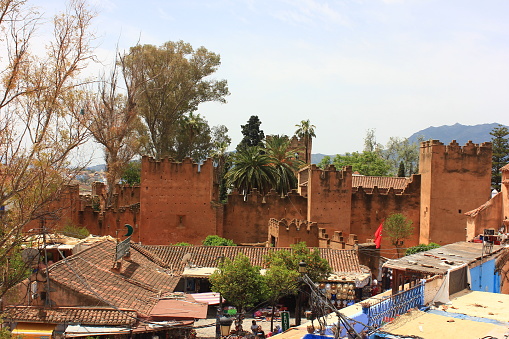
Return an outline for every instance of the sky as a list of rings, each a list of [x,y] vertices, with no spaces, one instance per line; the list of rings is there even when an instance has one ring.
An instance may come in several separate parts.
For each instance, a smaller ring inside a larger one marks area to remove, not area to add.
[[[116,47],[122,51],[138,43],[160,45],[167,41],[183,40],[195,47],[203,46],[221,56],[221,66],[213,77],[227,80],[230,92],[226,104],[206,103],[200,106],[198,112],[213,126],[221,124],[228,126],[233,150],[241,139],[240,125],[245,124],[251,115],[257,115],[262,122],[261,129],[267,134],[293,134],[301,120],[310,120],[316,127],[312,153],[335,154],[362,150],[367,129],[374,129],[377,141],[384,144],[392,137],[405,137],[430,126],[452,125],[456,123],[471,125],[496,122],[509,126],[509,0],[337,0],[184,0],[88,0],[97,13],[93,26],[96,36],[96,54],[105,66],[112,63]],[[47,17],[65,6],[64,0],[38,0],[33,2]],[[87,72],[98,73],[102,65],[92,65]]]

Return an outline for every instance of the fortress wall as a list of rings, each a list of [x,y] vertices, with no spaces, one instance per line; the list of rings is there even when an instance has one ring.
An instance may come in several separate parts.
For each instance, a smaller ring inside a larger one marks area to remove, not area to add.
[[[190,158],[184,159],[181,163],[166,159],[159,161],[143,156],[140,190],[140,198],[141,210],[139,223],[140,241],[145,244],[172,244],[184,241],[194,244],[200,244],[207,235],[218,234],[218,211],[223,207],[217,202],[218,196],[218,186],[214,181],[214,169],[211,159],[206,160],[202,165],[194,164]]]
[[[264,197],[255,189],[245,200],[243,195],[234,192],[228,196],[228,202],[224,207],[224,231],[222,236],[226,238],[231,239],[236,243],[253,243],[264,242],[267,240],[268,226],[270,218],[281,219],[281,218],[294,219],[306,219],[306,210],[307,204],[306,199],[293,191],[283,198],[278,194],[273,191]]]
[[[387,193],[383,194],[375,187],[371,193],[367,193],[360,187],[353,192],[352,197],[352,207],[351,232],[358,235],[359,242],[363,243],[370,239],[374,239],[374,235],[379,226],[390,214],[397,213],[401,213],[413,222],[414,231],[414,235],[410,238],[404,241],[403,247],[411,247],[419,244],[420,204],[419,205],[420,195],[419,189],[420,181],[420,176],[415,174],[403,193],[395,194],[393,189],[389,189]],[[386,233],[382,232],[382,248],[392,248],[394,247]]]
[[[436,242],[441,245],[458,241],[464,241],[466,236],[467,217],[465,213],[478,207],[490,199],[491,191],[491,179],[492,147],[491,143],[474,144],[470,141],[463,146],[459,146],[454,139],[448,146],[436,140],[432,140],[421,143],[420,162],[420,170],[422,178],[421,201],[421,226],[420,243]]]

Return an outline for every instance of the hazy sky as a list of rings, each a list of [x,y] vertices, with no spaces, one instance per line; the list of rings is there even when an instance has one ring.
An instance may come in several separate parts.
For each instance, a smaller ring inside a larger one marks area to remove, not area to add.
[[[214,77],[228,80],[230,93],[227,104],[209,103],[201,105],[198,112],[208,120],[210,125],[224,124],[229,128],[233,149],[241,138],[240,127],[253,115],[259,115],[265,134],[293,134],[297,123],[308,118],[317,128],[312,153],[334,154],[362,150],[366,129],[375,129],[378,142],[385,144],[390,136],[406,137],[429,126],[451,125],[457,122],[468,125],[496,122],[509,125],[509,1],[505,0],[436,0],[347,0],[339,1],[305,0],[188,0],[182,1],[160,0],[94,0],[93,5],[99,13],[94,25],[98,38],[97,56],[106,63],[112,60],[116,43],[122,51],[137,43],[159,45],[167,41],[185,40],[195,47],[202,46],[221,55],[222,65]],[[37,0],[37,4],[48,14],[64,5],[64,0]]]

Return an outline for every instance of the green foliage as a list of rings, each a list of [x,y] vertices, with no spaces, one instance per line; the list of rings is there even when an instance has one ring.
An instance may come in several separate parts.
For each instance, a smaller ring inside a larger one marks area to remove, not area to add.
[[[90,234],[89,230],[86,228],[77,226],[72,223],[68,223],[58,232],[66,236],[77,238],[79,239],[83,239],[87,238]]]
[[[271,259],[270,264],[264,276],[267,289],[267,298],[273,303],[284,296],[297,294],[299,283],[298,283],[300,275],[298,271],[291,269],[286,265],[286,261],[280,256],[273,256]]]
[[[403,162],[401,160],[399,167],[397,176],[400,177],[405,177],[405,167]]]
[[[253,114],[245,125],[241,125],[241,131],[243,135],[243,138],[237,147],[237,152],[245,148],[258,147],[263,147],[264,133],[260,128],[261,122],[257,116],[254,115]]]
[[[4,247],[0,248],[0,296],[2,296],[12,287],[29,277],[31,270],[23,260],[21,254],[22,249],[21,246],[15,246],[11,248]]]
[[[123,64],[135,83],[140,85],[135,98],[138,111],[147,126],[150,139],[150,150],[153,156],[159,159],[167,156],[175,157],[177,152],[176,147],[180,121],[184,117],[190,113],[196,111],[201,103],[214,101],[225,103],[225,98],[229,93],[226,80],[215,80],[207,78],[215,73],[220,65],[220,56],[202,47],[195,49],[188,43],[181,41],[175,42],[169,41],[158,47],[153,45],[138,45],[131,48],[128,55],[123,59]]]
[[[266,147],[266,153],[270,159],[270,164],[275,170],[275,185],[273,188],[282,195],[285,195],[293,189],[297,188],[298,181],[295,174],[299,168],[303,163],[302,161],[296,158],[294,153],[290,148],[290,139],[285,135],[281,136],[277,135],[273,135],[266,138],[265,149]]]
[[[175,160],[180,161],[187,157],[191,158],[196,162],[201,162],[207,158],[210,154],[212,149],[211,130],[206,120],[198,114],[195,115],[191,112],[188,113],[180,118],[178,124],[178,132],[176,138],[176,149]]]
[[[323,169],[325,169],[330,165],[332,164],[332,160],[331,157],[327,155],[322,158],[320,162],[317,166]]]
[[[382,157],[386,160],[389,165],[389,175],[408,176],[418,173],[419,153],[419,142],[423,140],[421,139],[417,142],[412,143],[406,138],[391,137],[385,148],[381,150]],[[405,175],[399,175],[399,173],[401,162],[405,170]]]
[[[309,164],[311,159],[309,158],[308,157],[308,150],[310,149],[312,141],[312,138],[316,137],[315,130],[316,126],[311,124],[309,119],[307,120],[303,120],[298,124],[294,126],[298,128],[295,132],[295,135],[301,139],[303,139],[305,144],[305,157],[304,162],[305,164]]]
[[[307,274],[314,282],[323,280],[331,274],[332,270],[327,260],[321,257],[317,249],[312,250],[307,247],[305,242],[301,242],[298,244],[291,245],[291,250],[281,250],[272,252],[265,257],[265,264],[269,267],[280,265],[284,265],[287,269],[296,272],[298,272],[299,263],[303,261],[307,264]]]
[[[181,242],[173,244],[173,246],[193,246],[192,244],[185,242]]]
[[[352,170],[355,172],[356,171],[363,175],[370,176],[387,176],[389,172],[390,167],[386,160],[384,159],[376,152],[363,151],[362,153],[357,152],[351,153],[347,153],[344,155],[336,155],[333,161],[334,166],[338,169],[340,169],[346,166],[352,166]]]
[[[405,255],[409,255],[413,254],[430,250],[436,248],[440,247],[440,245],[435,243],[431,243],[427,245],[425,244],[419,244],[419,245],[408,248],[405,252]]]
[[[139,185],[141,182],[141,162],[140,160],[136,160],[134,161],[130,161],[124,171],[121,178],[123,183],[125,183],[131,186]]]
[[[236,246],[236,245],[233,241],[229,239],[223,238],[217,235],[209,235],[203,240],[202,244],[205,246]]]
[[[236,188],[241,194],[246,195],[250,193],[255,187],[262,194],[266,194],[273,187],[277,185],[276,179],[277,175],[276,169],[272,166],[272,160],[267,154],[261,151],[260,147],[254,146],[252,147],[244,147],[237,151],[232,157],[232,167],[226,175],[226,181],[228,186]]]
[[[413,222],[400,213],[393,213],[384,221],[383,225],[383,229],[384,235],[387,235],[391,240],[392,245],[395,246],[399,253],[399,248],[401,248],[404,242],[404,240],[409,238],[412,236],[414,228],[412,227]]]
[[[210,276],[211,287],[212,291],[221,293],[226,300],[242,312],[248,307],[252,306],[257,302],[266,298],[266,287],[263,276],[260,273],[260,267],[251,265],[249,258],[241,252],[233,261],[226,257],[223,262],[219,264],[217,271]]]
[[[226,175],[231,164],[229,161],[230,159],[230,154],[226,151],[231,143],[231,139],[228,135],[228,128],[223,125],[219,125],[212,128],[212,146],[211,157],[213,158],[214,162],[217,167],[217,171],[219,175],[219,199],[222,203],[226,203],[227,199],[227,192]]]
[[[501,186],[501,174],[500,169],[508,163],[509,163],[509,129],[503,125],[499,125],[496,127],[489,133],[492,137],[491,141],[493,145],[492,162],[492,187],[500,192]]]

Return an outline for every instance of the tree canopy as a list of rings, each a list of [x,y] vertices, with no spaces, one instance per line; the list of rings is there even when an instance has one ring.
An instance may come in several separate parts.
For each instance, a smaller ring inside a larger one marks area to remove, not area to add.
[[[263,142],[265,138],[264,132],[260,128],[261,122],[257,116],[253,115],[249,119],[245,125],[241,125],[241,130],[243,137],[241,141],[237,146],[237,152],[245,148],[256,147],[263,147]]]
[[[266,298],[266,285],[263,277],[260,273],[260,267],[252,265],[248,257],[241,252],[232,260],[226,257],[218,266],[218,270],[213,273],[210,277],[211,287],[212,291],[221,293],[224,298],[238,309],[242,313],[248,307],[252,306],[257,302]]]
[[[396,247],[399,257],[399,252],[404,243],[404,241],[412,236],[414,228],[412,227],[413,222],[400,213],[394,213],[389,215],[383,223],[383,230],[384,234],[390,238],[392,245]]]
[[[305,157],[304,162],[305,164],[309,164],[311,160],[308,155],[310,149],[312,144],[312,138],[316,138],[315,130],[316,126],[311,124],[309,119],[307,120],[303,120],[298,124],[294,126],[298,128],[295,132],[295,135],[300,138],[304,140],[305,148]]]
[[[132,47],[125,59],[125,67],[130,76],[140,89],[135,98],[139,114],[143,119],[148,129],[150,140],[150,153],[158,159],[166,156],[175,157],[177,152],[176,148],[179,125],[183,117],[197,110],[200,103],[214,101],[225,103],[225,98],[229,93],[226,80],[216,80],[207,78],[215,73],[220,65],[220,56],[202,47],[195,49],[188,43],[181,41],[175,42],[169,41],[159,47],[152,45],[139,45]]]
[[[235,246],[237,245],[233,242],[234,241],[229,239],[223,238],[217,235],[208,235],[201,243],[205,246]]]
[[[499,125],[490,132],[492,136],[493,151],[492,156],[492,187],[500,192],[501,176],[500,170],[504,166],[509,162],[509,129],[503,125]]]

